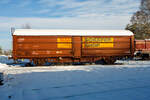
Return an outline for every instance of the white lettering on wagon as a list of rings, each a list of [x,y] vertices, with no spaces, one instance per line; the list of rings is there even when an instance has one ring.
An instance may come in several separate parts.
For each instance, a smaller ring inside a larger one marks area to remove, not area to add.
[[[56,51],[56,54],[62,54],[62,51]]]
[[[20,42],[24,41],[26,39],[22,38],[18,38],[17,41]]]

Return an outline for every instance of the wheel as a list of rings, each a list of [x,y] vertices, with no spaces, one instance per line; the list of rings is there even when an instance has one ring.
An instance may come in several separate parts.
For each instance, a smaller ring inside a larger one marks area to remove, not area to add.
[[[33,62],[35,66],[41,66],[45,64],[47,62],[43,59],[34,59]]]
[[[104,59],[100,59],[102,60],[98,60],[94,63],[97,64],[105,64],[105,63]]]
[[[142,54],[142,60],[148,60],[149,58],[149,54]]]
[[[31,63],[26,63],[25,66],[28,67],[33,66]]]

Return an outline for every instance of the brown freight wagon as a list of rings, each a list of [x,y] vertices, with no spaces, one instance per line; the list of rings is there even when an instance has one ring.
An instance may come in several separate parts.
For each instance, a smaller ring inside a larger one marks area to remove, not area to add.
[[[135,49],[136,47],[135,52],[135,56],[137,57],[141,57],[143,59],[149,59],[150,57],[150,40],[146,39],[144,40],[135,40]]]
[[[93,62],[97,62],[101,60],[105,61],[105,63],[110,64],[114,63],[116,60],[125,57],[133,57],[134,53],[134,36],[132,32],[124,30],[47,30],[27,29],[17,29],[12,33],[13,37],[13,54],[12,56],[14,60],[21,59],[28,59],[33,63],[36,65],[41,65],[45,63],[46,62],[65,63],[84,62],[88,62],[92,63]]]

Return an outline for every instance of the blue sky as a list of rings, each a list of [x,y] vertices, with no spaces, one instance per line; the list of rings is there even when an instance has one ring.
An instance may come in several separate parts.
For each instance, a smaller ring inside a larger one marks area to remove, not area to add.
[[[0,46],[5,49],[10,49],[11,47],[11,41],[10,27],[20,28],[25,24],[31,24],[29,25],[33,28],[48,29],[110,29],[124,29],[126,25],[127,24],[128,24],[133,13],[137,11],[139,9],[140,1],[141,0],[0,0]]]

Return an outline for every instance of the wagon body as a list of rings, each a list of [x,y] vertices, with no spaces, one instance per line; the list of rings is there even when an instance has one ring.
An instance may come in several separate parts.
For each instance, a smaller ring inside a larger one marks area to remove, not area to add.
[[[143,58],[143,59],[148,58],[150,58],[150,40],[135,40],[135,46],[136,50],[135,48],[136,51],[135,52],[136,56],[139,56]]]
[[[14,31],[13,38],[13,59],[29,59],[32,61],[39,62],[46,62],[44,61],[53,62],[93,62],[97,61],[101,59],[107,59],[111,60],[112,59],[116,59],[128,56],[128,57],[132,57],[134,53],[134,38],[133,33],[132,35],[130,31],[114,31],[112,32],[116,32],[114,34],[111,33],[112,31],[105,31],[79,30],[66,30],[62,32],[62,30],[57,31],[55,30],[42,31],[27,29],[29,30],[20,30],[16,31],[16,34]],[[121,34],[119,34],[117,32],[125,32]]]
[[[136,51],[141,51],[139,50],[144,51],[150,51],[150,40],[135,40],[135,45]]]

